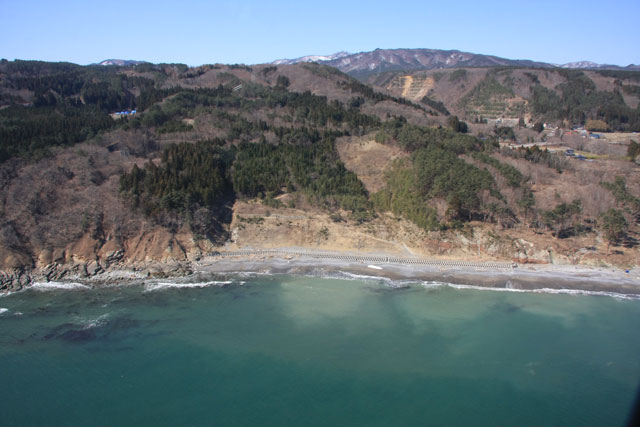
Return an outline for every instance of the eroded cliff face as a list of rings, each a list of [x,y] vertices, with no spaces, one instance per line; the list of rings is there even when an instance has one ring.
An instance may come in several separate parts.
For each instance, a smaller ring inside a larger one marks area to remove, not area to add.
[[[370,222],[359,224],[349,219],[349,213],[341,211],[331,213],[306,207],[301,209],[271,207],[255,201],[237,201],[233,208],[234,214],[229,229],[229,240],[225,243],[196,238],[185,226],[174,233],[161,226],[148,226],[126,239],[119,239],[109,234],[105,239],[95,239],[89,232],[63,247],[37,248],[0,246],[0,291],[18,290],[34,281],[66,281],[93,279],[108,282],[140,278],[184,275],[193,271],[195,262],[218,250],[223,250],[296,247],[317,250],[395,254],[405,256],[419,256],[435,259],[453,259],[473,261],[508,261],[520,264],[576,264],[596,266],[614,265],[628,267],[637,265],[640,258],[637,248],[608,248],[606,242],[598,235],[559,239],[523,228],[509,232],[491,224],[475,223],[466,229],[427,233],[408,221],[388,214],[380,215]],[[296,203],[303,206],[305,200],[301,198]]]
[[[30,252],[25,248],[11,248],[0,245],[0,290],[17,290],[33,281],[79,280],[103,274],[107,281],[110,272],[127,272],[136,277],[179,275],[189,272],[191,262],[212,251],[214,247],[209,240],[195,240],[190,232],[183,230],[173,233],[162,227],[157,226],[146,230],[130,238],[123,240],[112,238],[104,240],[95,239],[88,233],[64,247],[46,248],[37,248]]]
[[[395,254],[405,256],[418,256],[434,259],[452,259],[472,261],[506,261],[521,264],[556,264],[602,266],[610,265],[627,267],[638,265],[640,258],[639,248],[607,248],[607,242],[598,234],[590,234],[562,239],[554,238],[550,232],[545,233],[523,226],[504,230],[497,224],[474,222],[460,230],[426,232],[410,222],[390,214],[380,214],[369,222],[359,224],[351,220],[348,212],[325,212],[304,206],[304,200],[296,200],[296,204],[305,209],[277,208],[266,206],[257,201],[235,202],[233,220],[230,225],[230,240],[224,247],[230,249],[300,247],[319,250]]]

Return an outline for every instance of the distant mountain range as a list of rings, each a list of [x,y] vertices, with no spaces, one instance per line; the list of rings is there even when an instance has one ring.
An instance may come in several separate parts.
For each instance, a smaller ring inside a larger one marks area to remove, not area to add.
[[[334,67],[352,76],[362,78],[370,75],[388,71],[410,71],[468,67],[512,67],[586,69],[602,69],[640,71],[640,65],[633,65],[623,66],[608,64],[600,64],[589,61],[582,61],[563,64],[555,64],[522,59],[510,59],[489,55],[477,54],[455,50],[421,49],[378,49],[369,52],[351,53],[342,51],[331,55],[310,55],[292,59],[279,59],[270,63],[276,65],[289,65],[307,62],[316,62]],[[145,61],[114,59],[108,59],[92,65],[102,65],[131,66],[145,63]]]
[[[333,55],[321,56],[306,56],[295,59],[281,59],[273,62],[273,64],[293,64],[303,62],[319,62],[339,69],[353,76],[360,77],[387,71],[414,70],[426,70],[442,68],[481,67],[495,67],[499,66],[545,68],[551,68],[556,67],[578,69],[606,69],[629,70],[640,70],[640,65],[630,65],[625,67],[614,65],[605,65],[586,61],[563,64],[555,64],[519,59],[514,60],[495,56],[463,52],[455,50],[419,49],[377,49],[373,51],[353,54],[345,52],[340,52]]]
[[[608,69],[617,70],[640,71],[640,65],[636,65],[632,64],[625,66],[621,66],[609,64],[600,64],[589,61],[581,61],[577,62],[573,62],[564,64],[556,65],[561,68],[578,69]]]

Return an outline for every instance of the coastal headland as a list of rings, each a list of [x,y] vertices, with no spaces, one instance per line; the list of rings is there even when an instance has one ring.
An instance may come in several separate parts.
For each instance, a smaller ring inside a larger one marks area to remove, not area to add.
[[[134,64],[102,68],[35,61],[1,61],[0,110],[0,292],[13,292],[37,283],[74,282],[109,283],[177,277],[231,266],[246,271],[269,269],[271,263],[288,272],[322,268],[329,271],[361,270],[369,275],[519,289],[546,287],[610,291],[631,285],[625,292],[634,294],[640,260],[640,197],[639,88],[636,76],[631,72],[602,73],[592,70],[569,72],[561,69],[469,67],[420,73],[387,74],[362,80],[321,64],[204,65],[196,68],[178,64]],[[604,122],[589,106],[597,104],[608,98]],[[508,268],[491,268],[478,263],[506,264]],[[282,247],[299,253],[275,254]]]

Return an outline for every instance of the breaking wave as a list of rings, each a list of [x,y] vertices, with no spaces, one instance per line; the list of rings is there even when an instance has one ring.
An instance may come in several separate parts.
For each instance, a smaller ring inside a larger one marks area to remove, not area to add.
[[[80,283],[70,282],[53,282],[35,282],[30,285],[27,289],[43,290],[41,291],[52,290],[67,290],[86,289],[90,289],[90,287],[86,285]]]
[[[612,292],[600,291],[592,291],[569,289],[559,289],[543,288],[535,290],[533,291],[539,293],[560,294],[581,295],[607,296],[616,298],[634,300],[640,300],[640,295],[636,294],[624,294]]]
[[[576,289],[566,289],[562,288],[558,289],[550,288],[526,289],[519,289],[511,287],[507,287],[503,288],[499,287],[491,287],[445,283],[441,283],[440,285],[462,290],[469,289],[487,291],[512,292],[521,293],[555,294],[576,295],[601,296],[613,297],[614,298],[632,300],[640,300],[640,295],[636,294],[626,294],[604,291],[591,291]],[[429,286],[428,282],[423,282],[422,286]]]
[[[315,269],[306,274],[313,277],[347,280],[352,280],[375,281],[394,288],[403,288],[413,284],[418,284],[424,288],[433,289],[447,287],[462,290],[473,290],[507,292],[549,294],[581,295],[592,296],[603,296],[629,300],[640,300],[640,294],[627,294],[604,291],[592,291],[576,289],[558,289],[550,288],[524,289],[514,288],[512,282],[508,281],[505,287],[495,287],[459,284],[437,281],[421,281],[416,279],[396,280],[384,277],[354,273],[342,271],[329,271],[321,269]]]
[[[187,283],[167,282],[163,282],[149,283],[145,284],[145,292],[148,292],[161,290],[177,288],[203,288],[213,286],[218,286],[222,287],[234,283],[231,281],[209,281],[205,282]]]
[[[394,288],[403,288],[410,284],[420,282],[416,280],[396,280],[381,276],[366,275],[337,270],[332,270],[315,269],[305,275],[330,279],[349,280],[372,281],[383,283],[388,286]]]

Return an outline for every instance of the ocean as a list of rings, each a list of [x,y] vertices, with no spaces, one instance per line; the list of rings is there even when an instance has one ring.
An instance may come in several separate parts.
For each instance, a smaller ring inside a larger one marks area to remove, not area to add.
[[[340,273],[314,276],[241,274],[154,280],[93,289],[80,284],[58,283],[36,284],[32,289],[0,297],[0,425],[9,426],[416,426],[484,425],[501,426],[622,426],[626,422],[640,382],[640,299],[607,296],[486,290],[435,283],[397,282]]]

